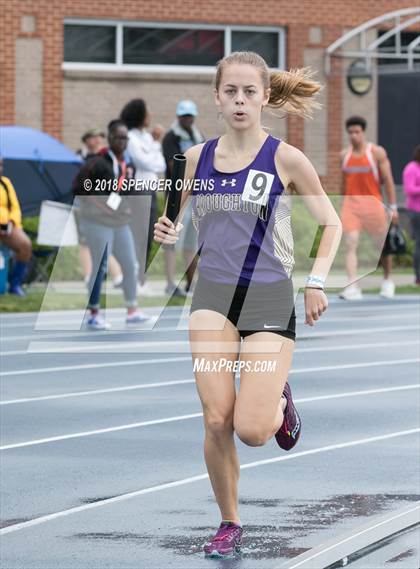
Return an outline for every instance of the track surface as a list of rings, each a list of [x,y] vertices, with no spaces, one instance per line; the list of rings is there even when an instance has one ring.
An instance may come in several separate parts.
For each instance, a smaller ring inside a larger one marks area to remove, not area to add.
[[[223,567],[262,569],[278,567],[283,561],[368,520],[372,516],[397,509],[419,499],[419,332],[420,308],[418,296],[400,296],[389,302],[374,296],[350,304],[331,296],[329,310],[313,329],[303,325],[303,306],[298,302],[298,336],[290,380],[303,422],[303,433],[297,448],[290,453],[280,450],[273,439],[264,447],[250,448],[236,439],[241,463],[240,514],[245,529],[243,558],[221,562],[202,558],[202,543],[216,530],[220,520],[204,464],[201,408],[193,379],[192,366],[188,352],[119,350],[117,343],[187,340],[187,331],[171,330],[181,313],[179,308],[168,309],[159,323],[161,331],[97,333],[34,331],[35,314],[2,316],[2,382],[1,431],[2,534],[1,565],[8,569],[106,569],[147,569]],[[66,353],[29,353],[41,339],[70,346]],[[418,550],[389,564],[382,556],[380,567],[419,567]],[[121,324],[122,312],[112,311],[109,319]],[[85,353],[90,340],[97,346],[92,353]],[[70,312],[62,318],[72,321]]]

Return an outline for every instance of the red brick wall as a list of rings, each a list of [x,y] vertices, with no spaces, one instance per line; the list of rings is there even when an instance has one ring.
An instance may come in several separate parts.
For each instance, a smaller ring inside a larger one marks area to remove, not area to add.
[[[44,0],[0,0],[1,25],[0,30],[0,75],[1,79],[0,124],[14,123],[14,65],[15,39],[22,36],[42,37],[44,44],[43,83],[43,129],[59,139],[62,133],[62,100],[63,20],[67,17],[169,21],[282,26],[287,26],[287,67],[301,66],[303,61],[303,50],[308,44],[308,27],[319,26],[323,29],[323,48],[342,35],[345,29],[356,26],[369,19],[396,9],[413,6],[413,0],[377,0],[373,3],[362,0],[343,1],[331,0],[303,0],[297,1],[275,0],[158,0],[121,0],[117,2],[112,0]],[[332,180],[338,180],[338,153],[341,146],[341,83],[339,77],[330,77],[329,82],[329,104],[328,108],[329,136],[328,178],[324,182],[328,188]],[[303,148],[303,122],[298,117],[288,117],[288,139],[290,143]],[[37,19],[37,28],[35,34],[25,34],[20,31],[22,15],[34,15]]]

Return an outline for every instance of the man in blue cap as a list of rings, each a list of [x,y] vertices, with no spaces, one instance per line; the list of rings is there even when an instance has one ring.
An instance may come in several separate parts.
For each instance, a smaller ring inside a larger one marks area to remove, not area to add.
[[[177,117],[166,134],[162,142],[162,149],[166,163],[166,177],[170,179],[173,166],[173,156],[178,153],[183,153],[189,148],[204,141],[203,135],[194,124],[195,118],[198,114],[197,106],[192,100],[183,100],[178,103],[176,110]],[[197,241],[196,231],[192,223],[191,214],[191,200],[184,213],[183,220],[184,227],[182,245],[186,269],[186,293],[191,292],[192,285],[196,264]],[[175,246],[171,245],[165,247],[165,265],[167,281],[166,293],[175,296],[185,296],[185,294],[174,282],[176,269]]]

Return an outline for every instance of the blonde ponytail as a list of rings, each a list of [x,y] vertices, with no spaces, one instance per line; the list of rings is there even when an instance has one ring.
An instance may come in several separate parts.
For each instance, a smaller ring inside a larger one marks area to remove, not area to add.
[[[276,109],[283,108],[286,112],[309,118],[312,114],[313,109],[321,107],[316,101],[315,97],[322,87],[318,82],[313,79],[314,72],[309,68],[294,69],[289,71],[270,71],[264,59],[258,54],[254,52],[244,51],[239,52],[234,52],[219,61],[216,70],[215,86],[217,90],[220,85],[223,70],[227,65],[236,63],[251,65],[259,69],[263,83],[264,89],[271,88],[271,92],[268,106]]]
[[[270,73],[270,83],[271,91],[268,106],[275,108],[283,108],[286,112],[305,117],[311,117],[313,109],[321,107],[315,99],[315,95],[322,89],[321,84],[313,79],[314,72],[309,67],[286,71],[275,71]]]

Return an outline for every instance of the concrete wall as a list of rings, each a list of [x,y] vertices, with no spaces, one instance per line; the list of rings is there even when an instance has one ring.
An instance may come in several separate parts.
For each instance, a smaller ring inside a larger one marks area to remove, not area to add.
[[[66,71],[63,83],[63,142],[74,149],[80,147],[80,136],[88,129],[95,127],[104,129],[110,120],[118,117],[122,108],[130,99],[139,97],[144,99],[152,115],[152,124],[159,123],[168,128],[174,119],[177,102],[182,99],[193,99],[199,107],[199,115],[196,122],[207,138],[218,136],[224,132],[223,121],[219,119],[213,96],[213,77],[205,75],[165,75],[129,73],[98,73],[75,71]],[[284,138],[286,134],[286,120],[272,115],[269,110],[264,112],[263,123],[273,136]]]
[[[348,87],[346,75],[348,69],[352,62],[350,61],[345,63],[344,67],[346,72],[343,75],[343,122],[352,115],[361,115],[367,120],[368,124],[366,133],[369,141],[376,143],[377,141],[377,81],[375,69],[375,63],[373,63],[372,70],[373,81],[371,89],[366,95],[357,95],[352,93]],[[374,31],[367,34],[367,41],[370,42],[376,38],[376,32]],[[343,127],[343,147],[348,146],[348,141],[344,126]],[[359,47],[356,40],[348,43],[347,48],[350,49]]]
[[[16,38],[15,55],[16,60],[15,75],[15,118],[16,124],[30,127],[42,130],[43,122],[42,104],[43,100],[43,41],[39,38]]]
[[[318,96],[318,100],[322,107],[314,111],[313,118],[305,120],[304,127],[304,151],[313,164],[319,175],[323,176],[327,175],[327,169],[328,147],[327,143],[328,137],[328,116],[327,112],[328,98],[328,89],[323,64],[323,56],[324,50],[321,48],[308,48],[304,50],[304,65],[309,66],[317,72],[316,79],[324,86]]]

